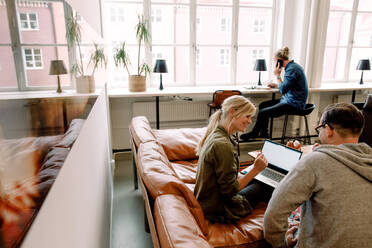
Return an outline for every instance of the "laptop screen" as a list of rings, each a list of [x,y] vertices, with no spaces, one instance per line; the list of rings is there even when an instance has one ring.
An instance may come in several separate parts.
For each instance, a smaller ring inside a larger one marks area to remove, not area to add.
[[[286,174],[291,170],[301,157],[302,153],[302,152],[284,145],[273,142],[269,140],[265,140],[262,150],[262,152],[265,156],[269,164],[269,167],[272,167],[274,169],[279,169],[279,171]]]

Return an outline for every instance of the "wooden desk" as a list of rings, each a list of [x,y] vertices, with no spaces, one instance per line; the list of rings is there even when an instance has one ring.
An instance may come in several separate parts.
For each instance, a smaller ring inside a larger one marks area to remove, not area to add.
[[[275,99],[275,94],[280,92],[277,88],[273,89],[263,88],[253,88],[252,86],[236,85],[229,86],[214,86],[192,87],[194,86],[186,87],[168,87],[163,90],[159,90],[158,88],[148,88],[143,92],[130,92],[128,88],[110,89],[108,94],[110,98],[124,98],[151,97],[155,97],[156,128],[159,129],[160,127],[159,98],[163,96],[188,96],[190,97],[195,96],[212,95],[217,90],[237,90],[241,91],[243,95],[251,95],[272,94],[272,99]],[[327,92],[331,92],[352,91],[352,97],[351,101],[355,101],[355,96],[356,90],[372,90],[372,83],[364,83],[362,86],[358,83],[336,83],[323,83],[320,88],[309,88],[309,93]],[[272,137],[273,120],[271,118],[270,123],[270,137]]]
[[[128,88],[116,89],[111,89],[109,92],[109,98],[116,98],[127,97],[131,98],[142,97],[155,97],[156,124],[156,128],[159,129],[160,127],[159,99],[162,96],[195,96],[212,95],[216,89],[221,90],[237,90],[241,91],[243,95],[271,94],[272,94],[272,99],[275,99],[275,93],[279,92],[279,89],[261,88],[257,88],[248,87],[242,86],[217,86],[209,87],[168,87],[163,90],[159,90],[158,88],[149,88],[144,92],[130,92]]]

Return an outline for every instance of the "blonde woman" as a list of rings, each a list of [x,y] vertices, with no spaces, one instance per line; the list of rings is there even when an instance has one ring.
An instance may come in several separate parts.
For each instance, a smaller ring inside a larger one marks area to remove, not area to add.
[[[255,107],[249,100],[242,96],[231,96],[224,101],[221,109],[216,112],[211,116],[205,136],[201,141],[197,151],[199,155],[198,168],[194,193],[202,208],[206,218],[213,222],[224,223],[229,223],[234,222],[248,215],[260,199],[268,201],[272,192],[268,187],[256,181],[252,182],[253,178],[261,171],[267,167],[267,161],[263,154],[260,154],[255,161],[252,170],[238,179],[239,161],[231,135],[238,131],[244,131],[247,126],[251,123],[251,118],[255,111]]]
[[[283,96],[279,99],[262,102],[259,106],[259,111],[256,123],[251,132],[243,134],[239,137],[244,140],[248,140],[257,137],[268,138],[268,124],[269,118],[281,116],[290,111],[300,109],[304,109],[305,107],[308,96],[308,84],[303,68],[292,60],[289,60],[289,47],[285,47],[279,50],[275,53],[274,60],[276,67],[274,71],[278,84],[274,83],[270,83],[269,86],[273,88],[277,87]],[[284,67],[284,78],[282,81],[281,74]]]

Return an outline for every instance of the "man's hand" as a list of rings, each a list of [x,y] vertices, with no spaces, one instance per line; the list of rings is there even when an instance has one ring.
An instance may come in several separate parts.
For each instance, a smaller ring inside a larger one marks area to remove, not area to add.
[[[259,172],[258,173],[265,169],[268,165],[267,159],[265,157],[263,153],[259,153],[259,154],[256,158],[254,162],[254,167],[253,169],[257,171],[255,172]]]
[[[299,227],[295,225],[291,227],[287,230],[285,237],[286,237],[286,242],[288,246],[289,247],[291,248],[295,246],[298,240],[298,236],[294,237],[295,236],[294,234],[295,232],[298,228]]]
[[[301,145],[299,141],[295,140],[293,141],[288,141],[286,145],[286,146],[299,150],[301,150]]]

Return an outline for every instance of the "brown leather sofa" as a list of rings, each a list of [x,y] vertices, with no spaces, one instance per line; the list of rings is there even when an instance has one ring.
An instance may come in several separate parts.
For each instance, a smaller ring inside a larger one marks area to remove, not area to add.
[[[0,167],[0,199],[0,247],[19,247],[38,213],[61,168],[82,128],[85,120],[81,119],[73,119],[68,129],[63,135],[34,137],[30,137],[14,139],[0,139],[0,152],[1,156]],[[3,183],[1,179],[8,179]]]
[[[205,218],[201,208],[193,193],[197,168],[197,157],[194,149],[205,132],[206,128],[191,128],[156,130],[152,130],[146,117],[140,116],[132,119],[130,129],[133,153],[139,181],[145,203],[145,209],[154,247],[266,247],[263,237],[263,220],[266,204],[262,203],[248,216],[233,224],[225,224],[211,223]]]

